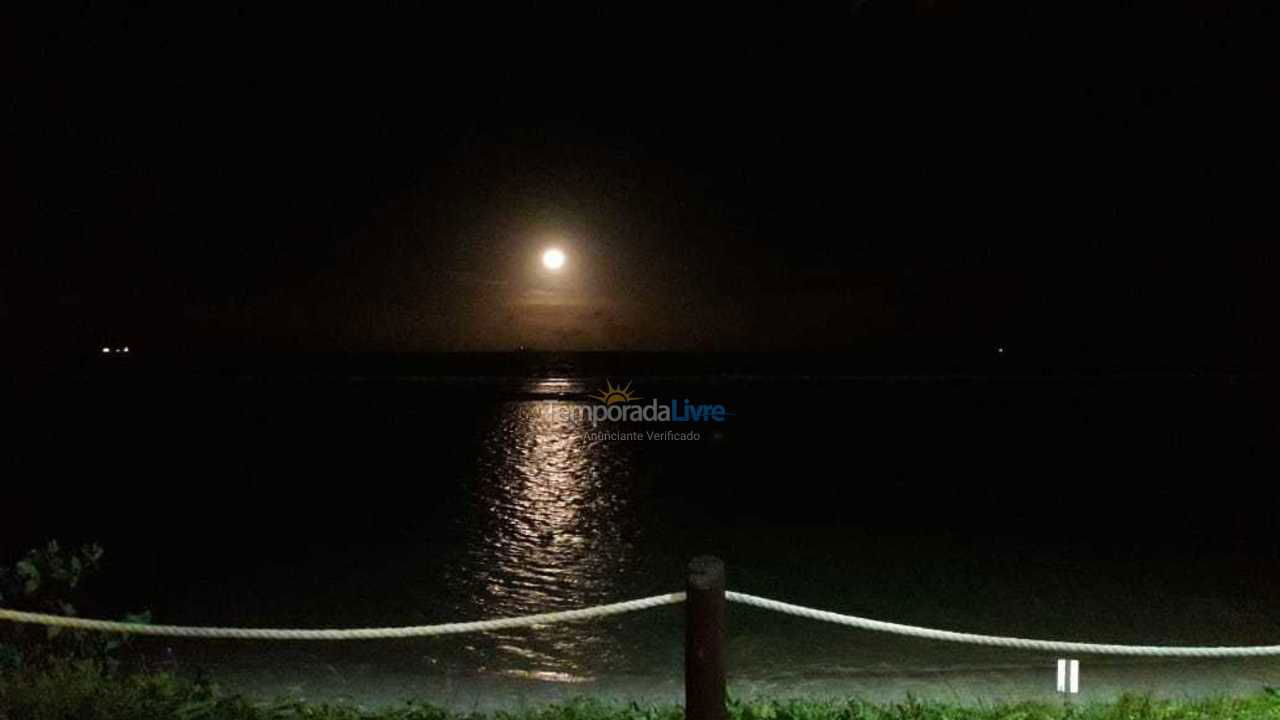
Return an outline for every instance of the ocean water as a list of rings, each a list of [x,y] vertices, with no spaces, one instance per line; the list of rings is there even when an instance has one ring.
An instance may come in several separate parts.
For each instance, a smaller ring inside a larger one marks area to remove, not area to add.
[[[725,559],[731,589],[886,620],[977,632],[1091,641],[1167,644],[1280,643],[1275,452],[1280,431],[1274,386],[1264,377],[1188,374],[1077,376],[817,376],[714,373],[612,374],[566,364],[521,374],[85,373],[14,390],[0,550],[6,560],[42,538],[103,543],[108,571],[82,605],[103,616],[145,608],[164,623],[304,627],[386,626],[480,619],[586,606],[681,589],[686,560],[706,552]],[[410,693],[463,704],[490,697],[587,691],[650,696],[678,695],[682,653],[679,607],[581,623],[429,640],[314,645],[145,641],[133,646],[141,661],[166,663],[259,692],[387,698]],[[730,612],[730,668],[735,682],[791,689],[851,681],[862,691],[947,686],[947,678],[1037,671],[1053,658],[868,634],[735,607]],[[592,422],[583,416],[610,385],[630,388],[635,404],[722,405],[724,422]],[[1277,669],[1265,663],[1224,676],[1247,683]],[[1116,672],[1153,665],[1103,659],[1088,668]]]

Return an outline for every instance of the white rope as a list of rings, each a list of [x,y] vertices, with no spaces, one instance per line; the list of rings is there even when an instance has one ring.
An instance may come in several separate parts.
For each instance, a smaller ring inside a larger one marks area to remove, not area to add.
[[[736,592],[725,592],[727,600],[781,613],[868,630],[934,640],[1035,651],[1088,654],[1167,657],[1255,657],[1280,655],[1280,645],[1231,647],[1146,646],[1055,641],[996,636],[948,631],[881,621],[809,608]]]
[[[498,619],[422,626],[342,629],[271,629],[200,627],[142,624],[86,619],[0,609],[0,620],[71,629],[156,636],[216,639],[297,640],[356,640],[423,637],[537,626],[614,615],[683,602],[686,593],[671,593],[628,601],[580,609]]]
[[[422,626],[343,629],[269,629],[202,627],[142,624],[86,619],[0,609],[0,620],[71,629],[156,636],[222,639],[309,640],[354,640],[423,637],[528,627],[608,616],[684,602],[686,593],[671,593],[629,601],[573,610],[498,619]],[[742,593],[725,592],[727,600],[781,613],[862,629],[925,639],[1043,652],[1162,657],[1256,657],[1280,655],[1280,645],[1231,647],[1151,646],[1105,644],[1043,640],[955,632],[881,621],[809,608]]]

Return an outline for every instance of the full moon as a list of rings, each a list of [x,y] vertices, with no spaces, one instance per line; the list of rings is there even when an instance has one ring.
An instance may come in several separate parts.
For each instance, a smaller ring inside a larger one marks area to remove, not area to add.
[[[545,251],[542,256],[542,264],[549,270],[555,271],[560,269],[565,264],[566,258],[564,252],[556,248],[550,248]]]

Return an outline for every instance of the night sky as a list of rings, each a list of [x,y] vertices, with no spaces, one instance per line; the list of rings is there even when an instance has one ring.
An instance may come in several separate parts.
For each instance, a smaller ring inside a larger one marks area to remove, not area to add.
[[[284,12],[176,6],[126,12],[90,5],[6,23],[4,64],[11,68],[3,145],[0,316],[8,338],[31,354],[79,353],[109,342],[161,353],[224,350],[392,351],[477,350],[745,350],[856,349],[863,344],[923,341],[1222,365],[1265,365],[1274,355],[1277,82],[1272,12],[1239,3],[1149,2],[1086,11],[1073,3],[871,2],[808,8],[520,5],[358,15],[312,7]],[[551,243],[569,253],[564,273],[541,271],[537,257]]]

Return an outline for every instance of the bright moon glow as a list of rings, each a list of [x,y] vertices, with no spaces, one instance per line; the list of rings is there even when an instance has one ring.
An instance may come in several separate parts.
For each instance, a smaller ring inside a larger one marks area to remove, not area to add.
[[[545,251],[542,257],[542,263],[548,269],[553,271],[558,270],[565,264],[566,258],[565,254],[560,250],[556,248],[552,248]]]

